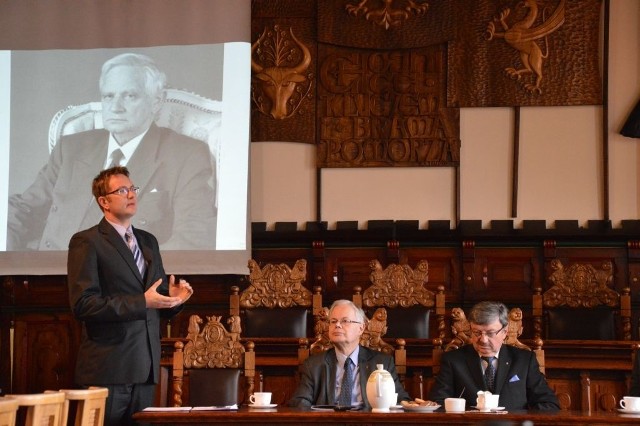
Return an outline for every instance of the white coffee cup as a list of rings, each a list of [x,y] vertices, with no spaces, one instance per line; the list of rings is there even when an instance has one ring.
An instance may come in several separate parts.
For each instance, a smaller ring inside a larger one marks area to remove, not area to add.
[[[466,401],[464,398],[446,398],[444,402],[446,412],[463,412],[465,411]]]
[[[621,399],[619,403],[622,408],[626,410],[635,411],[640,411],[640,397],[625,396]]]
[[[491,394],[487,392],[481,399],[479,396],[477,403],[477,409],[481,411],[489,411],[498,407],[499,401],[499,395]]]
[[[250,402],[254,405],[262,406],[269,405],[271,401],[272,392],[254,392],[249,398]]]

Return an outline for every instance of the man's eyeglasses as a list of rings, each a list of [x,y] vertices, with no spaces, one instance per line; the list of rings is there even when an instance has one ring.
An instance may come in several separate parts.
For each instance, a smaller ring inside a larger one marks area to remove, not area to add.
[[[347,326],[351,324],[361,324],[361,322],[347,319],[340,319],[342,320],[336,319],[330,319],[328,323],[332,326],[340,325],[345,326]]]
[[[140,188],[136,186],[132,186],[128,188],[126,187],[121,187],[115,190],[108,193],[104,194],[105,196],[108,195],[117,194],[121,196],[128,196],[129,192],[131,192],[137,195],[139,192]]]
[[[483,335],[490,339],[494,338],[495,337],[506,328],[505,327],[504,325],[502,328],[497,331],[491,331],[483,332],[485,331],[472,330],[471,333],[475,338],[481,338]]]

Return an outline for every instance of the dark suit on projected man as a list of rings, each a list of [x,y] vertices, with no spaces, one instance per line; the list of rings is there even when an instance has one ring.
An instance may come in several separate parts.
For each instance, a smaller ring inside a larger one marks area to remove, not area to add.
[[[104,217],[97,225],[74,234],[69,243],[68,262],[68,290],[71,309],[76,319],[82,322],[82,334],[77,356],[75,379],[77,384],[83,386],[105,386],[109,391],[105,412],[106,425],[130,425],[132,414],[152,405],[159,376],[160,356],[160,318],[176,314],[193,293],[191,286],[184,280],[175,281],[173,275],[167,280],[157,240],[152,234],[133,227],[131,219],[137,212],[137,189],[129,178],[129,171],[123,167],[114,167],[101,172],[94,178],[92,187],[95,199],[104,213]]]
[[[138,211],[133,225],[151,232],[157,237],[162,249],[215,249],[216,217],[214,186],[210,182],[214,173],[208,146],[204,143],[156,126],[152,122],[164,99],[165,76],[147,56],[134,54],[123,54],[109,60],[103,66],[100,84],[104,130],[96,130],[63,137],[55,147],[47,164],[39,173],[35,181],[24,193],[11,196],[9,200],[8,250],[66,250],[71,234],[96,223],[101,216],[101,212],[85,186],[99,171],[113,164],[113,155],[119,150],[122,154],[118,165],[125,165],[135,175],[140,187]]]

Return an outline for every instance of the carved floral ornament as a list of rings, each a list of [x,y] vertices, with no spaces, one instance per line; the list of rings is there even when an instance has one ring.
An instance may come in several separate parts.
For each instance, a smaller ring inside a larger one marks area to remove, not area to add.
[[[383,27],[387,29],[401,25],[403,21],[410,19],[412,15],[417,16],[425,15],[430,5],[425,1],[403,0],[360,0],[355,4],[347,4],[345,7],[348,13],[354,17],[362,16],[366,20]]]
[[[297,39],[292,28],[285,30],[278,25],[274,25],[272,29],[265,28],[257,41],[252,45],[251,58],[251,63],[254,74],[254,83],[252,87],[252,98],[259,111],[275,119],[280,120],[292,117],[300,107],[304,99],[310,95],[313,81],[313,74],[307,71],[311,63],[311,54],[309,48]]]

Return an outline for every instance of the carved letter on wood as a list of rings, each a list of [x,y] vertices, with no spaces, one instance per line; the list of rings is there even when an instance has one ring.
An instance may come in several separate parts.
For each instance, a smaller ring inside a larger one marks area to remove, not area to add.
[[[383,51],[343,48],[321,45],[319,49],[318,102],[317,108],[319,133],[317,161],[319,167],[432,166],[451,166],[459,164],[459,152],[460,148],[458,111],[444,108],[446,93],[445,80],[446,70],[445,63],[446,49],[441,45],[403,51]]]

